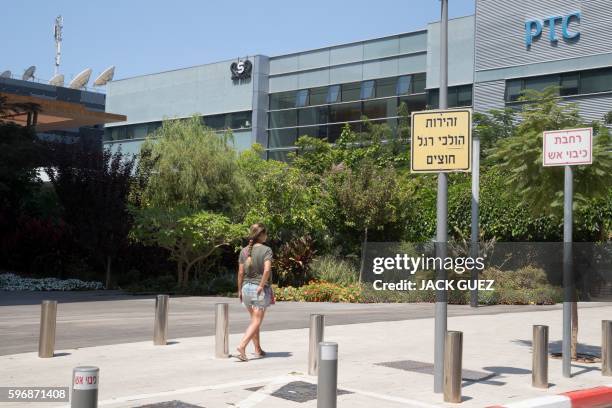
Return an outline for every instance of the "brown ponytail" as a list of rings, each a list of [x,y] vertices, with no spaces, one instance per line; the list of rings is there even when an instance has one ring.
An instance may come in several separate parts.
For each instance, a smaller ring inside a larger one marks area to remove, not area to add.
[[[265,226],[260,223],[256,223],[250,226],[249,242],[247,248],[247,258],[245,262],[245,266],[249,268],[252,264],[252,255],[251,257],[253,247],[255,243],[259,243],[262,236],[266,234],[267,231]]]

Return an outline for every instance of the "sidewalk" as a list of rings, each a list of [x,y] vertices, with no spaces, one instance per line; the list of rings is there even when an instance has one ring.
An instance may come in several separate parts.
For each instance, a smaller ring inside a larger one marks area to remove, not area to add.
[[[433,356],[433,319],[354,324],[326,327],[325,339],[339,343],[339,389],[344,392],[337,398],[340,407],[424,407],[445,406],[482,407],[612,383],[612,379],[601,375],[600,364],[574,364],[572,370],[574,377],[570,379],[561,377],[561,360],[549,359],[549,380],[553,385],[547,390],[531,389],[531,336],[533,323],[550,325],[551,352],[559,349],[562,316],[560,311],[537,312],[453,317],[449,318],[449,330],[462,330],[464,334],[463,366],[464,371],[463,393],[464,401],[461,405],[443,404],[441,395],[433,394],[433,377],[430,373]],[[35,352],[0,356],[0,386],[68,386],[71,380],[72,368],[79,365],[95,365],[100,367],[100,406],[115,407],[138,407],[166,401],[177,401],[209,408],[226,407],[293,407],[310,408],[316,406],[316,378],[305,375],[307,365],[308,329],[262,332],[262,341],[269,357],[242,363],[234,359],[218,360],[213,358],[214,336],[171,339],[168,346],[153,346],[152,341],[56,351],[58,357],[40,360]],[[584,350],[599,353],[601,341],[601,321],[612,316],[612,305],[579,309],[580,326],[579,338]],[[235,348],[240,336],[230,336],[230,351]],[[21,404],[0,403],[0,407],[25,407]],[[28,405],[49,407],[66,405],[41,403]]]

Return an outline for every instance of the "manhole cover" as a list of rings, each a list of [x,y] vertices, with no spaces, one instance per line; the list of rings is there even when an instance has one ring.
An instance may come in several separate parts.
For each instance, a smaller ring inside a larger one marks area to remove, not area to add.
[[[413,372],[433,375],[434,371],[434,367],[431,363],[409,360],[378,363],[376,365],[388,367]],[[462,372],[462,379],[469,381],[482,381],[487,380],[495,376],[495,373],[478,371],[463,369]]]
[[[186,403],[181,401],[173,400],[174,401],[169,401],[165,402],[150,404],[139,406],[133,408],[205,408],[203,407]]]
[[[317,398],[317,386],[318,385],[302,381],[295,381],[287,384],[270,394],[275,397],[299,403],[308,402]],[[348,391],[339,389],[337,391],[337,395],[352,394]],[[256,391],[264,387],[254,387],[246,389],[250,391]]]

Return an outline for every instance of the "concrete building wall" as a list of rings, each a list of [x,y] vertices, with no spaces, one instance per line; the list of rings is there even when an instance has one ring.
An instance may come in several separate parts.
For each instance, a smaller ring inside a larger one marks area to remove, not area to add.
[[[127,122],[112,124],[115,126],[129,124],[158,121],[164,118],[183,117],[188,117],[194,114],[209,115],[232,112],[249,111],[253,108],[253,78],[242,81],[232,81],[230,69],[231,60],[210,64],[147,75],[110,82],[107,86],[107,97],[106,110],[110,112],[120,112],[127,116]]]
[[[475,19],[473,15],[449,20],[448,35],[448,59],[449,63],[448,78],[448,85],[453,86],[473,83],[474,75],[474,29]],[[439,87],[440,67],[440,24],[437,22],[428,25],[427,46],[427,83],[426,87],[429,89]]]

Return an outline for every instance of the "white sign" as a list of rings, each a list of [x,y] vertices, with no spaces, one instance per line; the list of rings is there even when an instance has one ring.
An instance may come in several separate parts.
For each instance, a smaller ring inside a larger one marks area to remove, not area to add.
[[[98,388],[98,379],[97,372],[93,371],[84,371],[78,372],[78,371],[74,373],[73,384],[73,390],[92,390]]]
[[[583,165],[592,163],[592,128],[583,128],[581,129],[573,129],[550,131],[543,132],[543,166]]]

